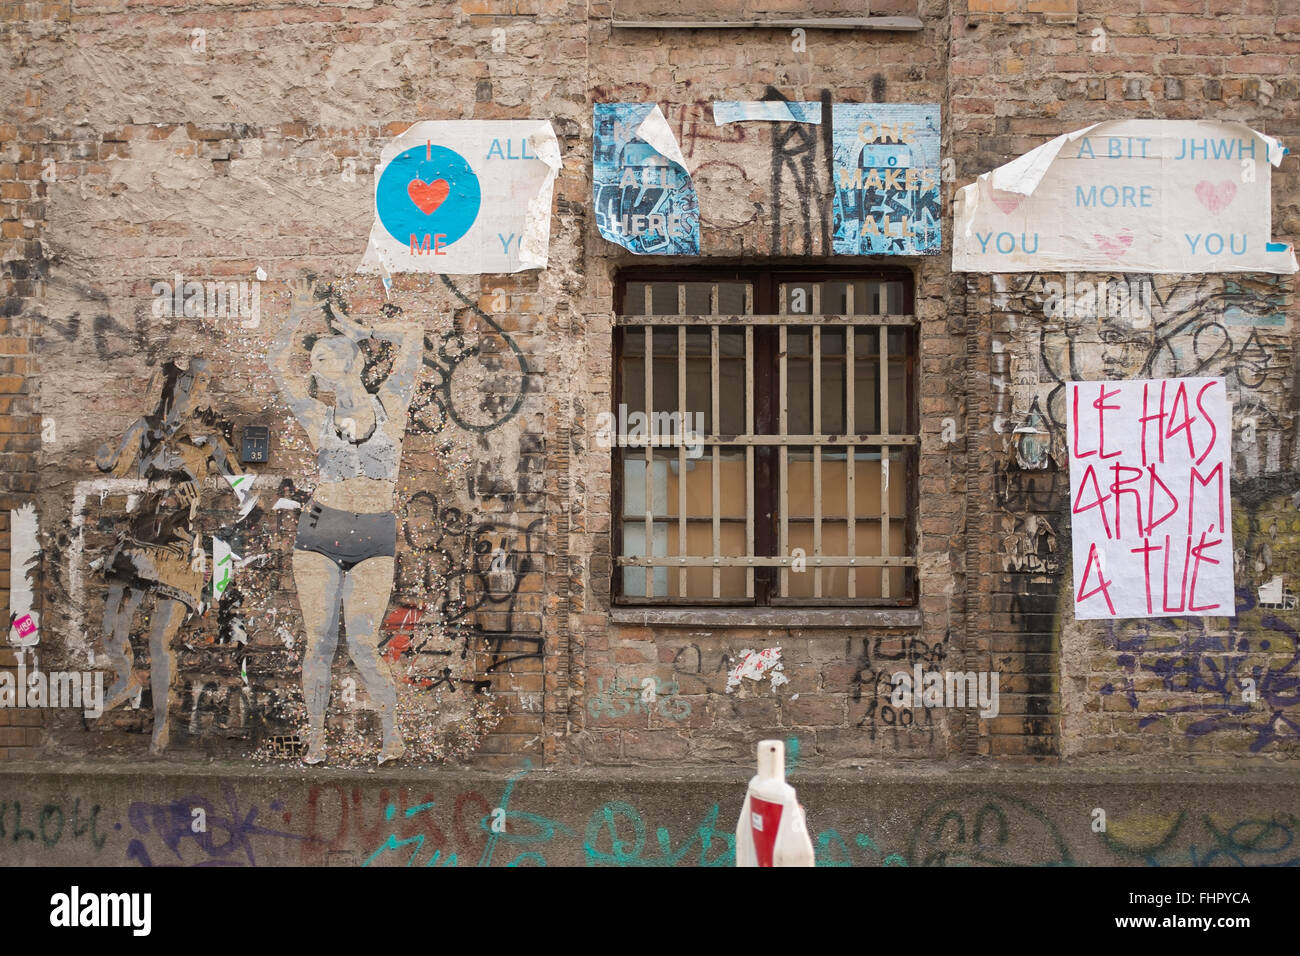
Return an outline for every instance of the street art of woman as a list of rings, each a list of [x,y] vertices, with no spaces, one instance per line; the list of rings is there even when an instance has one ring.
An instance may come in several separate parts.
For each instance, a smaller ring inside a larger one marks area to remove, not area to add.
[[[188,613],[200,610],[206,574],[206,558],[201,535],[194,527],[209,462],[226,478],[242,502],[241,520],[249,515],[257,499],[245,492],[249,480],[220,430],[195,414],[206,395],[211,375],[206,360],[193,357],[185,369],[173,362],[164,364],[162,394],[154,414],[137,419],[127,429],[115,450],[105,443],[97,452],[97,467],[116,476],[146,479],[150,485],[134,509],[130,527],[122,532],[100,568],[109,583],[103,619],[107,655],[117,677],[106,695],[105,712],[135,697],[142,688],[133,672],[133,656],[129,639],[135,615],[148,595],[154,598],[150,634],[151,683],[154,717],[151,753],[162,753],[169,739],[170,686],[177,666],[172,641]]]
[[[309,726],[305,764],[325,761],[325,719],[331,685],[331,665],[338,642],[340,608],[345,622],[349,653],[379,711],[383,735],[379,764],[400,758],[406,750],[396,725],[396,684],[379,647],[380,628],[393,586],[397,529],[394,500],[405,427],[423,354],[423,330],[408,325],[367,328],[330,309],[329,318],[340,333],[317,338],[310,346],[310,375],[319,390],[334,393],[332,406],[311,395],[306,380],[291,372],[292,347],[303,319],[324,306],[315,300],[309,281],[290,283],[293,297],[290,313],[267,358],[280,389],[316,452],[320,479],[301,516],[294,545],[293,572],[307,636],[303,667],[303,686]],[[362,377],[364,358],[358,343],[367,338],[393,343],[396,353],[391,372],[374,394],[366,390]]]

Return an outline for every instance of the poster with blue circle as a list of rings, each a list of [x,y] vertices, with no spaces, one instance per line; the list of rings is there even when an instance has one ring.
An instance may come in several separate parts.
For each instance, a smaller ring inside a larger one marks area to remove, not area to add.
[[[548,121],[428,121],[415,124],[385,147],[375,172],[374,217],[369,243],[358,272],[388,277],[401,271],[452,274],[507,273],[546,267],[553,186],[559,166],[558,142]]]

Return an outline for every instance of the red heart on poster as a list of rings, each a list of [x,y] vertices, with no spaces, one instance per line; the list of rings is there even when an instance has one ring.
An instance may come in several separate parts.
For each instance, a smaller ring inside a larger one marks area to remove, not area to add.
[[[1202,205],[1217,215],[1231,203],[1235,196],[1236,186],[1232,181],[1225,181],[1215,184],[1208,181],[1200,181],[1195,188],[1195,194]]]
[[[1026,197],[1020,194],[993,189],[990,181],[987,185],[987,193],[992,202],[1005,214],[1009,214],[1016,210]]]
[[[1104,255],[1115,261],[1124,254],[1132,244],[1134,240],[1134,236],[1126,230],[1116,236],[1109,236],[1094,234],[1094,238]]]
[[[409,183],[407,191],[413,203],[426,215],[430,215],[441,205],[448,195],[450,190],[449,184],[444,179],[438,179],[430,183],[426,183],[417,177]]]

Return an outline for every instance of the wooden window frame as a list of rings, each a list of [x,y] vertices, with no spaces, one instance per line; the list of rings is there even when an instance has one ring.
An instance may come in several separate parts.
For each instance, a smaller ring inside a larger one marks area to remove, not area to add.
[[[781,447],[753,442],[753,495],[746,512],[753,525],[752,557],[769,560],[753,567],[753,597],[733,598],[628,596],[623,593],[624,571],[629,566],[646,568],[649,586],[651,565],[623,562],[624,473],[622,456],[634,448],[611,448],[612,600],[616,607],[669,609],[746,608],[768,611],[779,608],[802,609],[821,607],[903,608],[916,606],[919,597],[915,548],[918,504],[919,416],[917,377],[919,370],[919,329],[915,317],[915,275],[906,268],[749,266],[745,267],[638,267],[621,270],[614,281],[615,332],[612,343],[611,405],[615,411],[623,390],[623,330],[650,325],[660,334],[694,325],[715,329],[726,324],[753,329],[753,435],[779,435],[781,362],[778,357],[784,330],[796,327],[814,328],[878,326],[884,338],[887,329],[905,329],[904,374],[905,413],[902,432],[889,434],[881,449],[902,447],[909,481],[905,490],[904,551],[890,566],[903,568],[903,594],[884,597],[830,598],[781,598],[780,576],[793,572],[771,560],[777,558],[781,537]],[[751,314],[721,323],[709,323],[706,316],[631,316],[624,314],[628,285],[636,283],[745,282],[753,289]],[[804,282],[851,282],[864,280],[901,282],[903,290],[903,313],[896,316],[835,316],[813,312],[797,314],[797,321],[782,313],[781,286]],[[807,443],[815,448],[845,446],[844,440]],[[651,528],[646,528],[646,550],[652,553]],[[888,555],[888,533],[882,535],[882,550]],[[808,555],[808,573],[814,573],[813,556]],[[857,567],[879,566],[870,559]]]

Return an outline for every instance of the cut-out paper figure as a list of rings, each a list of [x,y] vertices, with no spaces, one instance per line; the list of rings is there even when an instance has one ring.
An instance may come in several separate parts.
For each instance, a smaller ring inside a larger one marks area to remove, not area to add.
[[[331,665],[338,642],[340,609],[345,623],[349,653],[379,714],[384,737],[379,764],[400,758],[406,751],[396,725],[396,685],[388,663],[379,650],[380,628],[393,586],[397,529],[394,499],[403,438],[423,352],[423,330],[413,325],[365,328],[316,297],[310,281],[291,283],[294,295],[289,316],[272,347],[269,362],[280,389],[316,451],[319,478],[312,498],[302,510],[294,546],[293,571],[307,636],[302,682],[308,717],[306,764],[325,761],[325,719],[329,696]],[[292,347],[303,319],[319,310],[340,333],[319,337],[311,345],[311,378],[320,392],[333,392],[333,404],[319,400],[290,369]],[[396,346],[392,371],[372,394],[362,381],[364,358],[358,343],[372,337]]]
[[[206,574],[202,535],[194,527],[210,462],[230,482],[242,505],[241,519],[249,517],[257,499],[247,493],[248,479],[212,415],[198,413],[211,377],[207,360],[195,357],[183,368],[173,361],[162,366],[162,394],[155,412],[130,424],[116,449],[102,445],[95,456],[98,468],[117,477],[146,478],[152,484],[132,512],[131,526],[122,532],[101,566],[108,583],[103,622],[107,655],[116,677],[106,696],[104,711],[139,697],[141,687],[133,672],[133,658],[129,638],[134,617],[148,596],[154,598],[150,621],[151,680],[154,715],[151,753],[162,753],[169,739],[170,686],[177,666],[172,641],[188,613],[200,610]]]

